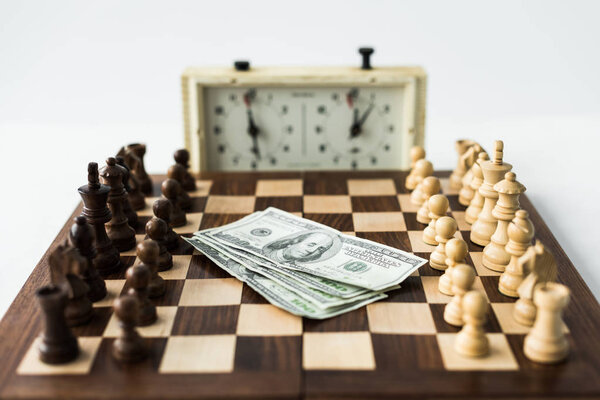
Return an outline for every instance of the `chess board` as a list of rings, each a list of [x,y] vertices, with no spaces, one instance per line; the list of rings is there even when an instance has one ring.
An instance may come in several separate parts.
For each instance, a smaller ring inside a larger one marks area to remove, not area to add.
[[[486,329],[491,343],[491,356],[479,359],[462,358],[453,351],[453,341],[458,329],[443,322],[444,305],[451,299],[436,289],[440,273],[425,264],[384,300],[340,316],[320,321],[300,318],[280,310],[182,242],[174,254],[174,268],[160,274],[167,282],[166,296],[154,300],[160,317],[154,325],[139,329],[151,352],[142,364],[120,365],[110,356],[111,345],[118,331],[111,305],[115,297],[127,290],[123,270],[106,278],[109,297],[95,304],[95,316],[90,324],[75,329],[82,352],[77,361],[59,366],[47,366],[37,360],[36,341],[42,327],[40,314],[33,291],[48,282],[47,252],[31,275],[0,324],[0,397],[17,398],[238,398],[361,398],[380,397],[489,398],[600,397],[600,306],[527,198],[522,196],[521,205],[529,211],[539,239],[551,250],[557,260],[559,280],[572,290],[572,300],[565,313],[565,324],[572,347],[568,362],[553,366],[536,365],[525,358],[522,347],[527,328],[514,323],[511,314],[515,301],[498,293],[499,275],[482,266],[482,247],[469,242],[470,226],[464,222],[464,207],[459,204],[456,191],[448,189],[448,172],[438,174],[460,230],[457,234],[470,245],[467,260],[477,271],[475,287],[485,293],[491,305]],[[175,230],[183,235],[232,222],[252,212],[274,206],[345,232],[411,252],[428,259],[433,248],[420,240],[424,226],[416,222],[416,210],[404,186],[404,172],[204,173],[199,179],[187,225]],[[139,213],[138,241],[144,238],[143,225],[152,216],[149,206]],[[137,262],[133,250],[121,254],[125,267]],[[67,222],[50,248],[65,239],[72,220]],[[155,176],[155,197],[162,177]]]

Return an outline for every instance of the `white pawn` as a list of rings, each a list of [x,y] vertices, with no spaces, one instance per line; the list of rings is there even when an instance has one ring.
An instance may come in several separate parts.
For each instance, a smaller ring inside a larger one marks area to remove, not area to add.
[[[444,312],[444,319],[448,324],[456,326],[462,326],[464,322],[463,319],[463,311],[462,304],[463,296],[471,289],[475,279],[475,272],[473,268],[466,264],[457,264],[452,271],[452,289],[454,296],[450,302],[446,306]]]
[[[425,178],[433,174],[433,167],[432,163],[424,159],[422,159],[417,161],[415,168],[415,182],[417,183],[416,187],[413,191],[410,196],[411,202],[416,205],[422,205],[423,201],[423,197],[422,182]]]
[[[463,263],[467,255],[468,251],[467,243],[463,240],[458,238],[452,238],[446,244],[446,252],[447,256],[446,263],[448,267],[440,278],[439,281],[438,287],[441,293],[449,296],[453,295],[452,288],[452,272],[455,266]]]
[[[440,182],[438,178],[433,176],[430,176],[425,178],[422,182],[423,199],[423,203],[418,212],[416,217],[417,221],[423,224],[427,224],[432,220],[429,216],[428,199],[432,196],[437,194],[440,192],[441,186]]]
[[[452,217],[444,216],[437,220],[435,225],[436,235],[435,240],[439,243],[430,256],[430,267],[437,270],[447,270],[446,257],[447,259],[446,250],[446,244],[455,234],[458,228],[456,221]]]
[[[551,363],[557,363],[563,360],[567,357],[569,350],[569,344],[566,338],[564,330],[564,323],[562,319],[562,313],[569,300],[570,292],[568,288],[561,284],[553,282],[549,282],[536,285],[534,295],[534,302],[537,308],[537,315],[533,327],[529,333],[525,338],[524,345],[524,353],[526,357],[535,362],[548,364]]]
[[[472,224],[476,220],[484,205],[484,197],[478,192],[483,182],[483,173],[481,168],[481,164],[489,159],[488,153],[483,152],[479,154],[477,162],[472,166],[473,174],[473,178],[470,185],[474,194],[465,212],[465,220],[468,224]]]
[[[455,189],[460,189],[461,183],[463,177],[471,166],[476,156],[477,155],[473,156],[473,152],[472,148],[476,145],[480,147],[477,143],[471,140],[458,140],[454,143],[459,157],[457,167],[453,171],[450,176],[449,180],[450,184],[450,188]]]
[[[477,144],[472,146],[469,150],[473,150],[473,157],[468,171],[463,177],[461,181],[461,187],[459,191],[459,196],[458,200],[461,205],[468,206],[473,198],[475,193],[471,186],[474,176],[474,168],[479,168],[477,161],[480,153],[485,151]]]
[[[462,306],[464,314],[464,326],[457,335],[454,345],[455,351],[459,354],[468,357],[483,357],[489,353],[489,341],[484,331],[484,327],[487,317],[488,304],[484,295],[478,291],[470,291],[464,295]]]
[[[500,277],[499,282],[499,291],[506,296],[517,298],[519,297],[517,290],[523,281],[528,271],[524,268],[523,264],[518,262],[519,259],[531,245],[531,242],[534,236],[534,227],[528,216],[528,212],[524,210],[518,210],[515,217],[509,225],[507,231],[509,240],[505,249],[511,256],[510,262]]]
[[[437,245],[438,243],[435,239],[436,233],[435,228],[436,220],[446,215],[449,205],[448,199],[443,194],[437,194],[429,198],[428,202],[429,215],[431,219],[428,226],[424,229],[423,234],[423,240],[426,244],[433,245]]]
[[[413,146],[410,151],[411,163],[411,170],[407,176],[405,182],[405,187],[409,190],[414,190],[418,182],[416,182],[415,177],[416,176],[415,169],[416,164],[418,160],[425,158],[426,153],[423,147],[419,146]]]
[[[535,320],[537,310],[533,300],[535,286],[540,283],[551,281],[555,281],[557,271],[554,257],[545,248],[542,243],[538,241],[534,246],[529,247],[523,256],[519,258],[518,263],[524,270],[529,271],[527,276],[518,289],[519,300],[515,303],[515,307],[513,313],[514,319],[519,323],[526,326],[532,326]]]

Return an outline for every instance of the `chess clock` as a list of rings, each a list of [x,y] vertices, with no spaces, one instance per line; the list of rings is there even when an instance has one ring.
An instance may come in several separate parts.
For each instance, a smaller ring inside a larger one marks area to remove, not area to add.
[[[423,145],[424,136],[426,73],[420,67],[371,67],[370,56],[373,50],[361,47],[362,67],[251,67],[247,61],[237,61],[232,68],[187,68],[182,77],[185,137],[185,144],[191,155],[191,166],[194,171],[301,170],[408,169],[410,165],[409,150],[414,145]]]

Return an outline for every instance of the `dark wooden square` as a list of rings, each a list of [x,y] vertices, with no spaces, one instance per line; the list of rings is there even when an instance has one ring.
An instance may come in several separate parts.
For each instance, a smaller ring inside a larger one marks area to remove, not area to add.
[[[180,240],[179,238],[177,246],[175,249],[168,251],[173,255],[191,255],[193,252],[193,246],[186,242],[185,240],[181,239],[181,237],[190,237],[192,236],[191,232],[190,234],[184,234],[180,235]]]
[[[136,234],[145,234],[145,227],[148,221],[152,220],[152,216],[138,216],[138,222],[135,228]]]
[[[414,254],[428,261],[425,264],[419,268],[419,274],[422,276],[441,276],[444,272],[445,271],[441,271],[431,268],[429,261],[431,254],[432,253],[428,253],[416,252]]]
[[[203,214],[200,226],[200,230],[217,227],[231,223],[236,221],[249,214],[218,214],[206,213]]]
[[[398,249],[408,252],[412,251],[411,250],[410,242],[407,231],[400,231],[398,232],[356,232],[357,237],[369,240],[389,246]]]
[[[396,196],[351,196],[352,210],[354,212],[381,212],[400,211],[400,205]]]
[[[232,276],[227,272],[218,266],[212,261],[204,255],[193,255],[191,260],[187,274],[186,279],[217,279],[228,278]]]
[[[381,301],[388,302],[427,302],[424,290],[422,283],[421,278],[417,276],[410,276],[400,283],[401,287],[397,289],[387,292],[388,298]]]
[[[255,203],[255,211],[261,211],[269,207],[275,207],[288,212],[302,212],[303,208],[303,200],[301,196],[292,196],[288,197],[257,197]]]
[[[482,283],[490,302],[493,303],[513,303],[517,299],[506,296],[499,292],[498,288],[499,280],[500,276],[480,276]]]
[[[230,305],[226,306],[185,307],[178,307],[172,330],[172,336],[179,335],[198,335],[221,334],[235,334],[237,325],[239,310],[239,305]]]
[[[412,231],[423,231],[427,226],[427,224],[422,224],[416,220],[417,213],[415,212],[403,212],[403,214],[407,230]]]
[[[344,232],[349,232],[354,231],[353,221],[352,218],[352,214],[308,214],[304,213],[304,218],[317,222],[337,230]]]
[[[405,335],[371,334],[376,365],[378,370],[390,370],[394,371],[405,370],[432,370],[434,369],[443,370],[444,368],[440,350],[435,335]]]
[[[193,197],[191,198],[191,202],[192,204],[190,209],[188,212],[192,213],[196,213],[203,212],[205,208],[207,200],[207,197],[203,196],[201,197]]]
[[[165,280],[165,284],[166,288],[164,295],[154,298],[150,299],[155,306],[177,306],[183,289],[184,280]],[[128,292],[130,287],[126,281],[120,294],[124,294]]]
[[[215,180],[213,182],[210,191],[210,195],[254,195],[256,188],[256,179],[254,179],[249,177],[241,178],[236,177],[228,179],[226,178]]]
[[[244,337],[238,336],[237,339],[234,366],[235,371],[299,371],[302,367],[302,336],[254,337]]]
[[[303,318],[303,326],[305,332],[340,332],[363,331],[368,331],[368,320],[365,306],[358,309],[335,317],[334,317],[323,320],[318,320]]]
[[[467,207],[464,206],[459,203],[458,199],[459,195],[445,195],[448,199],[451,212],[452,211],[465,211]]]
[[[464,241],[467,243],[469,253],[470,252],[482,252],[484,248],[484,247],[478,245],[474,243],[470,240],[470,237],[471,231],[464,231],[462,230],[460,231]]]
[[[431,303],[433,304],[429,304],[436,328],[438,333],[455,333],[460,331],[463,327],[456,327],[447,323],[443,318],[444,310],[447,304],[435,304]],[[486,333],[501,333],[502,330],[498,321],[491,307],[488,307],[488,315],[484,329]]]
[[[158,369],[160,365],[167,341],[167,338],[144,338],[144,342],[147,352],[146,358],[139,362],[133,363],[122,363],[117,361],[112,354],[112,348],[115,338],[103,338],[90,371],[90,375],[95,376],[101,376],[106,378],[115,377],[114,379],[126,379],[126,377],[137,376],[137,374],[141,374],[158,375]]]
[[[306,195],[343,195],[348,194],[348,187],[345,179],[327,179],[325,174],[317,172],[307,172],[304,179],[303,186],[303,193]]]
[[[94,307],[94,315],[89,323],[76,327],[72,327],[72,331],[75,335],[79,337],[92,336],[102,336],[103,333],[113,312],[111,307]]]
[[[267,304],[269,303],[265,298],[250,287],[245,284],[243,285],[241,303],[244,304]]]

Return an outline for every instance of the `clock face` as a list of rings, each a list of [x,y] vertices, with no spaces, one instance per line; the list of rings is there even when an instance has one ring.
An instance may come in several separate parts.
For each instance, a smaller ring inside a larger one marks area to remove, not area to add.
[[[403,88],[358,88],[346,87],[324,88],[273,88],[269,87],[237,88],[204,88],[204,118],[207,165],[209,170],[286,170],[337,169],[399,169],[403,129]]]

